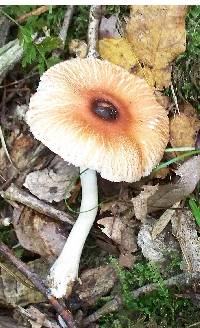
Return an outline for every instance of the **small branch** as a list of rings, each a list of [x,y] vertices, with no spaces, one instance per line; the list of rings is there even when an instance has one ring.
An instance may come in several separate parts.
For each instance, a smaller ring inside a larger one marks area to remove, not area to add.
[[[21,189],[14,184],[11,184],[7,190],[5,191],[1,191],[0,194],[4,199],[15,202],[18,202],[27,206],[33,209],[38,212],[48,216],[54,219],[56,219],[69,224],[73,226],[74,222],[70,216],[70,215],[65,213],[65,212],[55,209],[53,206],[49,205],[30,194],[24,190]]]
[[[61,30],[60,31],[59,36],[62,41],[63,45],[63,49],[64,48],[66,40],[68,28],[69,28],[69,25],[71,21],[74,11],[74,7],[72,4],[71,6],[67,6],[68,8],[65,14],[64,20],[62,26]]]
[[[50,291],[40,279],[38,275],[33,271],[24,263],[20,260],[14,256],[10,249],[4,244],[0,242],[0,253],[22,273],[25,277],[29,279],[36,288],[47,298],[50,303],[59,314],[62,318],[69,328],[76,328],[71,312],[63,307],[53,296]]]
[[[24,22],[30,17],[34,16],[38,16],[48,11],[49,10],[49,6],[42,6],[38,8],[33,10],[33,11],[30,12],[23,15],[16,19],[16,20],[18,23],[22,23]]]
[[[14,169],[18,171],[14,164],[13,163],[9,154],[6,143],[4,137],[3,132],[1,126],[0,127],[0,138],[3,150],[4,150],[5,154],[7,157],[9,161],[14,168]]]
[[[89,19],[88,34],[88,52],[87,57],[98,58],[99,56],[97,49],[98,49],[98,30],[101,18],[102,10],[101,6],[99,5],[94,5],[92,6],[91,6]]]
[[[0,49],[0,84],[9,70],[11,70],[14,66],[17,63],[21,60],[23,53],[23,48],[20,44],[18,39],[11,41],[2,47]]]
[[[93,323],[97,321],[103,316],[107,314],[109,314],[118,311],[121,307],[123,303],[121,297],[116,296],[112,301],[108,302],[103,306],[95,312],[93,313],[83,320],[82,326],[85,327],[89,327],[91,323]]]
[[[177,113],[180,114],[180,110],[179,110],[177,98],[174,90],[174,88],[172,82],[170,86],[172,93],[173,99],[175,104]]]

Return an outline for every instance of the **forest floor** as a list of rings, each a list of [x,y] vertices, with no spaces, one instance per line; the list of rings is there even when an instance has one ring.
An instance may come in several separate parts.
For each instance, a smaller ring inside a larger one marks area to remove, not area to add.
[[[199,311],[200,303],[200,246],[199,242],[200,226],[199,184],[200,176],[200,121],[199,117],[200,105],[200,6],[102,6],[101,15],[98,19],[97,48],[100,57],[124,68],[130,73],[143,77],[153,89],[158,102],[166,109],[169,117],[170,138],[162,160],[150,175],[132,183],[106,181],[98,173],[99,204],[97,217],[84,247],[79,270],[80,279],[76,282],[70,297],[57,303],[47,298],[48,291],[42,287],[50,267],[60,253],[79,212],[81,197],[80,175],[78,169],[67,163],[34,138],[25,120],[30,98],[36,92],[42,73],[55,64],[73,57],[86,58],[89,41],[87,36],[88,26],[93,23],[90,13],[90,6],[0,6],[0,13],[0,169],[0,328],[47,327],[67,327],[58,315],[58,306],[68,310],[77,327],[125,328],[130,327],[200,327]]]

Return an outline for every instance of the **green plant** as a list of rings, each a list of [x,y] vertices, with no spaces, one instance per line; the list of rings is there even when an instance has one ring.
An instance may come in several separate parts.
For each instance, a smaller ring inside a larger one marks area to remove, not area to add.
[[[106,14],[109,15],[119,15],[120,18],[124,16],[124,15],[128,16],[129,14],[129,6],[117,5],[107,5],[105,9]]]
[[[200,209],[198,201],[193,197],[191,197],[188,202],[190,208],[193,215],[198,226],[200,226]]]
[[[200,110],[199,100],[200,76],[200,68],[199,64],[200,52],[200,6],[191,6],[186,17],[186,30],[187,36],[186,51],[178,57],[174,63],[173,68],[173,80],[179,99],[184,99],[192,103],[196,108]]]
[[[195,309],[191,302],[186,299],[180,299],[175,297],[174,293],[179,291],[178,287],[170,289],[165,285],[161,270],[157,265],[146,261],[139,262],[130,270],[126,270],[120,267],[116,259],[111,258],[111,262],[117,273],[119,280],[119,287],[118,294],[120,291],[124,304],[123,309],[116,313],[104,316],[100,321],[100,327],[103,328],[143,327],[184,327],[186,323],[191,323],[191,319],[196,320],[198,316],[198,309]],[[157,290],[138,298],[134,298],[132,291],[149,283],[156,283],[158,286]],[[177,270],[179,263],[179,259],[172,254],[172,258],[174,258],[173,268]],[[177,325],[177,318],[179,318],[179,324]],[[171,266],[169,272],[173,271]],[[191,315],[192,312],[193,318]]]
[[[49,6],[49,11],[39,16],[35,16],[29,17],[25,23],[21,25],[17,22],[17,18],[24,14],[30,12],[38,6],[6,6],[5,10],[2,11],[5,16],[16,25],[18,37],[22,46],[24,50],[22,62],[22,67],[27,67],[27,65],[32,64],[36,65],[41,75],[46,69],[60,61],[58,57],[52,55],[52,51],[58,48],[61,44],[61,40],[57,37],[61,22],[64,16],[64,9],[61,7],[53,7]]]

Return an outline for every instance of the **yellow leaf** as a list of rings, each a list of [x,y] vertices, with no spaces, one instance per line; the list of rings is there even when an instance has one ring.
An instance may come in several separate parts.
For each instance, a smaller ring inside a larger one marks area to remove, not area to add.
[[[135,65],[138,66],[138,64],[131,46],[129,42],[124,38],[103,38],[103,39],[99,41],[99,52],[102,58],[107,60],[124,68],[128,70],[131,70]]]
[[[186,38],[185,25],[185,16],[187,12],[187,6],[151,6],[145,5],[143,6],[131,6],[131,17],[126,28],[127,39],[131,43],[134,53],[144,68],[143,72],[139,71],[138,75],[144,77],[144,72],[149,82],[149,84],[158,88],[166,87],[170,85],[171,71],[171,67],[170,63],[181,53],[185,51]]]

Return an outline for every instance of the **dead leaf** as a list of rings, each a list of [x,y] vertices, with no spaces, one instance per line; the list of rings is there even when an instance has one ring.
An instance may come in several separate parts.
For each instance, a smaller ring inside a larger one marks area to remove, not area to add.
[[[180,245],[183,255],[184,260],[185,260],[186,267],[185,269],[190,272],[200,272],[200,241],[196,230],[194,218],[189,210],[187,213],[181,210],[176,212],[177,215],[172,219],[173,234],[177,239]]]
[[[69,44],[69,53],[72,55],[74,55],[79,58],[85,58],[87,55],[87,50],[88,52],[87,45],[84,41],[76,39],[72,39]]]
[[[120,34],[117,28],[118,15],[112,15],[108,18],[104,17],[102,17],[99,28],[99,39],[106,38],[115,38],[120,37]]]
[[[164,252],[165,254],[168,247],[163,241],[163,239],[161,236],[155,240],[153,240],[152,235],[152,226],[149,224],[143,224],[138,234],[138,245],[141,249],[143,256],[149,260],[155,262],[161,262],[165,261]]]
[[[29,173],[26,178],[24,185],[31,193],[39,198],[48,202],[52,203],[53,201],[58,202],[65,198],[69,198],[71,194],[70,193],[74,187],[75,182],[76,178],[79,174],[78,169],[73,166],[68,164],[63,160],[60,157],[58,162],[54,165],[51,164],[51,168],[46,169]]]
[[[73,294],[71,298],[73,306],[76,299],[78,304],[83,305],[87,307],[95,304],[100,298],[108,293],[113,287],[117,279],[117,277],[114,268],[108,265],[86,270],[81,274],[80,279],[81,283],[76,283]]]
[[[34,150],[36,147],[38,143],[37,141],[30,136],[28,135],[20,134],[14,141],[10,150],[10,156],[13,162],[18,169],[22,169],[27,165],[29,160],[32,155]]]
[[[131,268],[133,265],[134,261],[134,257],[132,253],[136,252],[138,250],[137,245],[135,232],[133,228],[125,223],[122,216],[122,218],[121,218],[117,216],[115,217],[108,217],[98,220],[97,223],[104,226],[104,228],[101,228],[102,232],[104,233],[117,244],[118,244],[120,251],[120,256],[119,260],[122,266],[124,265],[125,266]]]
[[[130,253],[124,254],[121,253],[119,257],[119,262],[120,266],[131,269],[133,267],[135,260],[135,256],[134,258],[133,254]]]
[[[46,258],[47,261],[52,262],[54,258],[59,255],[66,241],[66,233],[63,228],[61,224],[35,211],[25,206],[19,219],[17,219],[14,213],[14,218],[12,222],[18,239],[22,247],[42,256],[42,257]]]
[[[176,175],[180,177],[179,181],[176,183],[172,183],[164,185],[159,185],[156,192],[148,198],[147,203],[147,212],[149,213],[164,209],[170,208],[172,206],[176,203],[184,199],[193,192],[196,186],[200,179],[200,155],[191,158],[182,164],[176,172]]]
[[[161,179],[165,179],[168,174],[170,173],[170,170],[167,166],[166,168],[162,168],[156,171],[151,173],[151,176],[154,178]]]
[[[137,6],[131,6],[131,17],[126,29],[128,41],[132,44],[133,50],[138,59],[143,65],[143,69],[140,73],[141,77],[146,76],[149,83],[152,86],[156,85],[157,88],[161,88],[169,86],[171,79],[171,62],[181,53],[185,51],[186,40],[185,21],[185,16],[187,12],[187,6],[177,6],[173,5],[169,6],[159,6],[143,5]]]
[[[172,147],[194,147],[195,145],[197,131],[200,129],[200,121],[196,118],[192,116],[189,116],[184,113],[181,113],[170,119],[170,142]]]
[[[105,38],[99,41],[99,52],[101,57],[130,71],[132,67],[137,67],[138,64],[132,49],[131,45],[126,38]]]
[[[167,110],[168,110],[171,104],[170,98],[164,95],[163,92],[160,91],[155,89],[154,92],[157,102]]]
[[[142,225],[140,230],[138,234],[138,246],[141,247],[142,253],[149,261],[158,262],[162,262],[167,258],[167,254],[171,251],[177,250],[178,249],[176,241],[172,235],[167,232],[169,231],[164,231],[155,239],[152,238],[152,236],[153,222],[149,223],[146,223]],[[166,240],[167,238],[167,242],[166,244]]]
[[[33,155],[34,150],[37,148],[38,142],[29,136],[21,133],[16,128],[9,136],[5,138],[5,140],[7,147],[9,155],[15,167],[21,170],[27,167],[29,162]],[[6,180],[10,179],[13,175],[15,175],[17,171],[9,161],[5,153],[3,148],[0,148],[0,173],[2,177]],[[2,178],[1,180],[3,184],[5,182]]]
[[[178,207],[180,203],[177,203],[173,205],[171,209],[166,210],[161,216],[154,224],[152,230],[152,238],[153,240],[161,233],[176,214],[173,208],[177,208]]]
[[[145,221],[147,213],[147,202],[148,198],[155,194],[158,188],[158,185],[154,186],[143,186],[143,188],[144,190],[136,197],[132,199],[133,204],[134,208],[135,215],[137,219],[142,221],[143,222]]]
[[[15,320],[10,317],[2,315],[1,317],[0,315],[0,327],[3,328],[14,328],[12,327],[19,328],[25,328],[25,326],[17,323]]]
[[[4,270],[0,269],[1,274],[0,275],[0,303],[10,307],[11,306],[15,307],[18,306],[25,306],[32,303],[33,304],[37,303],[44,302],[45,298],[41,293],[34,289],[31,289],[27,287],[13,277]],[[46,273],[48,269],[48,265],[44,263],[41,259],[38,259],[28,263],[28,266],[35,271],[39,275],[44,278],[46,277]],[[23,281],[25,277],[18,272],[20,271],[16,271],[17,276],[20,276]],[[11,271],[14,272],[15,268],[12,268]]]
[[[121,243],[121,235],[124,228],[124,225],[122,221],[119,217],[106,217],[97,221],[98,224],[103,226],[105,228],[101,228],[102,232],[105,234],[116,243],[120,245]]]
[[[53,322],[48,319],[46,314],[44,314],[35,307],[34,306],[30,306],[26,309],[22,309],[24,308],[19,307],[19,310],[21,310],[21,314],[28,318],[27,319],[30,323],[32,328],[40,328],[44,327],[53,328],[59,328],[60,326],[54,322]]]

